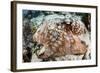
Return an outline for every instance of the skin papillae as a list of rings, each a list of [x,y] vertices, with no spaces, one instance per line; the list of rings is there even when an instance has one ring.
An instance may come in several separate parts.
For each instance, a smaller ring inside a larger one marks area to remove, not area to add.
[[[66,22],[62,22],[64,23],[60,23],[58,26],[58,24],[53,28],[52,29],[50,28],[51,24],[49,27],[48,23],[44,23],[38,28],[36,32],[33,36],[33,40],[37,42],[39,43],[37,44],[41,44],[44,46],[40,49],[40,53],[36,55],[40,58],[43,59],[44,59],[52,57],[52,58],[68,55],[81,55],[86,53],[87,51],[87,46],[83,40],[82,42],[78,36],[79,35],[83,33],[83,31],[82,33],[83,29],[81,29],[79,24],[77,23],[76,23],[73,25],[72,23],[68,24]],[[42,49],[46,49],[45,50],[41,52]]]

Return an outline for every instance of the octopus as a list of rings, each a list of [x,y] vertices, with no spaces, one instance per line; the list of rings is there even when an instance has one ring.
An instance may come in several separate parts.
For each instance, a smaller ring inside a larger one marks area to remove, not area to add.
[[[73,23],[68,24],[65,22],[58,24],[52,29],[49,27],[51,26],[46,23],[43,23],[38,29],[33,36],[33,40],[37,42],[38,44],[42,44],[43,46],[38,52],[37,54],[38,58],[43,59],[53,58],[54,59],[55,57],[59,57],[69,55],[84,55],[87,51],[87,47],[86,43],[79,38],[78,35],[82,34],[84,32],[81,32],[85,29],[81,29],[79,24],[78,26],[77,23],[78,25],[77,21],[73,26]]]

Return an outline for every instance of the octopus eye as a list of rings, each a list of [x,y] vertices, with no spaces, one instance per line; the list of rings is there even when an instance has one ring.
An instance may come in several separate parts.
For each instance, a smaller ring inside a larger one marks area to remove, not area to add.
[[[42,57],[44,54],[45,53],[40,53],[42,54],[38,55],[38,57]]]

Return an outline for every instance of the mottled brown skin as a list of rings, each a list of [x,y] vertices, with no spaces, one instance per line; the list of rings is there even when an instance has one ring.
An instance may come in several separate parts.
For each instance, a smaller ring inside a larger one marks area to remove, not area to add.
[[[87,49],[85,48],[87,48],[85,43],[82,43],[80,39],[79,39],[77,35],[76,35],[71,31],[72,29],[73,28],[69,25],[65,24],[64,29],[62,30],[54,30],[52,31],[56,31],[60,33],[60,35],[56,41],[50,41],[53,39],[49,37],[53,37],[52,36],[47,29],[46,31],[48,31],[47,35],[44,34],[46,33],[39,33],[39,31],[37,37],[39,38],[35,39],[35,40],[41,44],[43,44],[46,49],[42,54],[38,55],[39,58],[44,59],[52,57],[52,58],[57,57],[68,55],[81,55],[86,53]],[[36,37],[35,35],[34,37]]]

